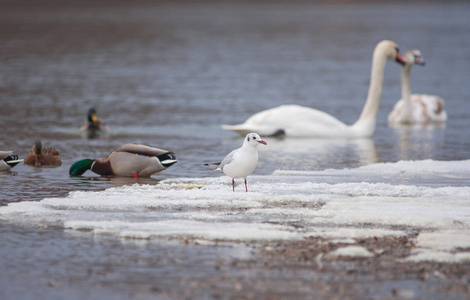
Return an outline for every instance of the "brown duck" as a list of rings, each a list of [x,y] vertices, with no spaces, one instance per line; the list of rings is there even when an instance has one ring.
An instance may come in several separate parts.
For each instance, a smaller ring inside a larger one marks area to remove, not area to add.
[[[59,153],[56,149],[50,147],[48,148],[42,148],[42,144],[38,139],[34,144],[31,151],[27,155],[24,160],[24,164],[33,166],[37,167],[48,166],[59,166],[62,164],[61,157]]]

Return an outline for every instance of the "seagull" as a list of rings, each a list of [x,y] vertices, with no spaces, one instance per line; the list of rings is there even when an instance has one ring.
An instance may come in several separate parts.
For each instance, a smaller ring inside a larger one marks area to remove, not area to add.
[[[252,173],[256,167],[258,162],[258,157],[257,146],[260,144],[268,145],[257,133],[248,133],[241,148],[236,149],[231,152],[219,163],[210,163],[204,165],[211,166],[217,166],[216,170],[224,172],[224,174],[232,178],[232,186],[234,192],[235,182],[235,178],[245,178],[245,184],[246,192],[248,192],[247,187],[247,182],[246,177]]]

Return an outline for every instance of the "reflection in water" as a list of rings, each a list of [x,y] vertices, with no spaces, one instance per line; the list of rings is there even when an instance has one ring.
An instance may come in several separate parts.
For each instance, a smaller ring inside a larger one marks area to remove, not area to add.
[[[133,178],[125,177],[108,177],[105,179],[108,179],[111,184],[115,187],[119,187],[121,186],[137,184],[142,185],[155,185],[159,183],[162,179],[156,179],[149,177],[141,177],[137,179]]]
[[[392,127],[399,137],[399,156],[400,160],[413,160],[431,158],[435,157],[438,146],[444,143],[444,132],[445,124],[415,124],[411,125],[399,124]]]
[[[109,135],[108,131],[105,131],[93,129],[88,129],[90,130],[81,131],[81,134],[82,138],[89,139],[103,138],[107,138]]]
[[[417,124],[404,124],[400,123],[398,124],[394,124],[388,123],[389,127],[399,130],[411,130],[409,129],[416,130],[426,130],[431,131],[435,129],[443,129],[447,126],[446,125],[445,123],[437,123]]]
[[[267,160],[279,169],[317,170],[330,167],[333,165],[343,165],[349,167],[380,162],[377,148],[373,139],[363,138],[365,139],[329,139],[307,138],[265,138],[267,146],[260,150],[260,161]]]
[[[95,176],[90,177],[84,176],[75,176],[70,178],[72,185],[78,186],[82,188],[85,186],[90,186],[95,184],[93,183],[100,183],[98,184],[109,182],[114,187],[118,187],[137,184],[142,185],[155,185],[159,183],[162,179],[156,179],[149,177],[141,177],[136,179],[133,177],[129,177],[107,176],[109,177]]]

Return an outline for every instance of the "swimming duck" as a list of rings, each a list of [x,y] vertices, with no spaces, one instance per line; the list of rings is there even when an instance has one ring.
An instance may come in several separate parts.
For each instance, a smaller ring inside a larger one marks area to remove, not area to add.
[[[81,131],[85,131],[89,133],[89,136],[93,137],[97,134],[96,133],[100,131],[107,132],[109,129],[102,120],[98,118],[96,111],[94,107],[90,108],[87,115],[87,119],[84,123],[80,128]]]
[[[47,166],[59,166],[62,164],[61,157],[58,151],[52,147],[44,148],[43,149],[41,141],[37,140],[34,144],[31,151],[27,155],[24,160],[24,165],[31,165],[36,167]]]
[[[148,177],[155,173],[165,170],[172,165],[177,162],[175,155],[169,151],[140,144],[131,143],[122,145],[118,147],[102,159],[87,159],[81,160],[75,163],[70,167],[69,172],[70,176],[78,176],[83,174],[86,170],[90,170],[95,173],[105,176],[111,176],[144,177]]]
[[[17,164],[22,161],[22,159],[18,159],[18,156],[13,154],[13,151],[0,151],[0,171],[7,171],[9,170]]]

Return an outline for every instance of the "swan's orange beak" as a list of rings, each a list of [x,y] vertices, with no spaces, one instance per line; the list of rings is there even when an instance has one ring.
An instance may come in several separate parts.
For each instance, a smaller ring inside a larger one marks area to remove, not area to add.
[[[406,60],[403,58],[399,52],[397,52],[396,59],[394,60],[402,65],[405,65],[406,64]]]

